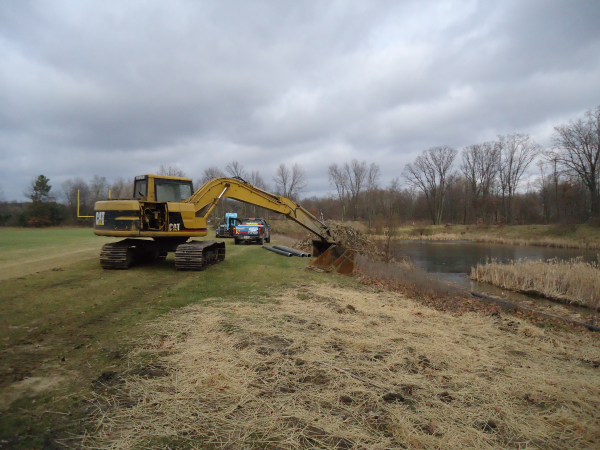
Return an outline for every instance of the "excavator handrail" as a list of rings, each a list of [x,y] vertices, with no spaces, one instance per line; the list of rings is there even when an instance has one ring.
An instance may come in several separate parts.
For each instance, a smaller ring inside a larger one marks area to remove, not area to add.
[[[328,227],[303,207],[289,198],[275,195],[257,187],[239,178],[219,177],[207,182],[194,192],[187,202],[195,205],[196,216],[207,218],[218,204],[223,197],[234,199],[257,206],[285,215],[318,236],[324,241],[335,243]]]

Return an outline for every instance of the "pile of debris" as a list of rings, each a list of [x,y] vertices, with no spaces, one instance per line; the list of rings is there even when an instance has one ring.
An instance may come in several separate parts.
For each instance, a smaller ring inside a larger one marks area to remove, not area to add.
[[[385,260],[385,254],[380,243],[371,237],[363,233],[351,226],[340,222],[330,220],[325,222],[329,229],[334,240],[347,249],[354,249],[361,255],[369,259],[377,261],[381,261]],[[292,247],[299,250],[307,252],[312,252],[312,242],[316,237],[313,235],[308,235],[295,243]]]

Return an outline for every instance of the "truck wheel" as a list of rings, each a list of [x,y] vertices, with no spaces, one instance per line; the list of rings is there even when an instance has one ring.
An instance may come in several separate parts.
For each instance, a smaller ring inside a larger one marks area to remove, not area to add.
[[[261,246],[264,245],[265,241],[264,235],[263,238],[262,236],[258,242],[260,246],[261,244]]]
[[[270,235],[266,238],[266,242],[269,243],[271,242]]]
[[[240,244],[239,243],[238,239],[234,239],[234,244],[236,245]]]

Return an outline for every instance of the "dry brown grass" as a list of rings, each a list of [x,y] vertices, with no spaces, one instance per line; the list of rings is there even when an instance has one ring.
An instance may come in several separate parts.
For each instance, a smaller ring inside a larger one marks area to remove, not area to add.
[[[593,362],[600,360],[599,337],[591,333],[562,333],[540,329],[500,317],[477,314],[452,315],[425,307],[397,294],[365,288],[358,290],[326,285],[307,285],[280,294],[274,303],[222,303],[184,308],[149,326],[149,337],[141,339],[138,349],[130,355],[133,364],[150,356],[162,366],[151,378],[147,369],[121,374],[117,393],[106,398],[98,397],[97,431],[83,440],[84,448],[123,449],[169,448],[272,449],[347,448],[357,449],[426,448],[460,449],[465,448],[597,448],[600,443],[600,378]]]
[[[365,284],[378,284],[383,286],[387,289],[407,293],[412,297],[416,296],[430,298],[436,298],[443,297],[458,301],[459,297],[463,297],[467,295],[465,291],[442,281],[434,278],[423,269],[415,266],[409,261],[404,260],[388,262],[374,261],[363,256],[359,255],[356,261],[356,267],[359,279]]]
[[[401,239],[412,240],[452,241],[459,240],[470,240],[476,242],[528,246],[537,246],[557,248],[571,248],[595,250],[600,248],[599,244],[595,242],[576,241],[569,239],[565,239],[553,237],[531,239],[519,238],[514,238],[484,235],[478,235],[474,236],[470,235],[451,233],[437,233],[430,235],[418,235],[402,236]]]
[[[489,262],[485,264],[479,264],[472,269],[470,278],[492,284],[509,290],[528,293],[535,293],[553,299],[590,307],[596,309],[600,308],[600,271],[597,264],[584,262],[580,259],[574,259],[570,261],[563,261],[555,259],[547,261],[520,261],[503,264],[496,262]]]

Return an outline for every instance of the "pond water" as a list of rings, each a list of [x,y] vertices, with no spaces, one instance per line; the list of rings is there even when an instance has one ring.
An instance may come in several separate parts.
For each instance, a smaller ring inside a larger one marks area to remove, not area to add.
[[[555,248],[545,247],[482,243],[467,241],[396,241],[391,250],[394,256],[408,257],[412,263],[431,273],[471,273],[471,268],[480,263],[484,263],[488,260],[495,260],[502,263],[520,260],[546,260],[554,258],[568,260],[578,257],[583,257],[583,260],[589,262],[598,260],[598,251],[592,250]]]
[[[483,243],[468,241],[397,241],[392,244],[391,252],[397,258],[402,257],[407,258],[415,265],[425,270],[432,275],[468,290],[488,295],[521,304],[526,307],[567,309],[572,319],[585,321],[591,310],[570,305],[563,305],[559,306],[543,298],[507,291],[489,284],[472,281],[467,278],[473,267],[488,260],[495,260],[502,263],[521,260],[546,260],[556,258],[564,260],[581,257],[586,262],[598,261],[598,251],[593,250],[556,248]],[[556,315],[564,315],[557,310]],[[553,312],[547,309],[548,314]]]

